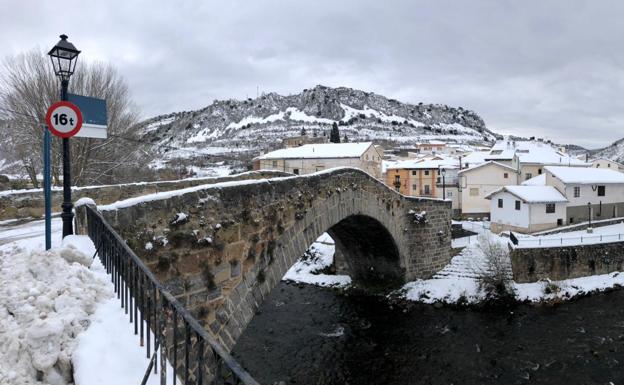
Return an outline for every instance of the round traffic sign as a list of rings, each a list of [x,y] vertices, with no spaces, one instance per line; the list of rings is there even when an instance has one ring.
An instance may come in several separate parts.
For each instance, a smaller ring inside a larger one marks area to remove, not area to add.
[[[46,115],[46,122],[52,134],[64,138],[68,138],[78,133],[82,125],[83,120],[82,115],[78,107],[72,103],[67,101],[56,102],[49,108]]]

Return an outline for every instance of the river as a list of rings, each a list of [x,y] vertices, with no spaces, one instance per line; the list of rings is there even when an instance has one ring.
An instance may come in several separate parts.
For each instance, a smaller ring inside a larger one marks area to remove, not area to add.
[[[276,383],[313,385],[346,384],[558,384],[621,384],[624,378],[624,291],[615,291],[556,305],[540,306],[520,305],[509,308],[489,309],[436,307],[430,305],[392,303],[384,298],[305,285],[282,282],[274,289],[235,346],[232,354],[262,384]]]

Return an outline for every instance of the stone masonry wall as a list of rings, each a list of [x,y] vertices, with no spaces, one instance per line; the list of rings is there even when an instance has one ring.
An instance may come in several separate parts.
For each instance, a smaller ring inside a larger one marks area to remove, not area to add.
[[[235,180],[270,178],[280,176],[291,175],[280,171],[263,170],[222,177],[195,178],[172,181],[149,182],[86,187],[73,187],[72,192],[72,197],[75,201],[83,197],[89,197],[101,204],[111,203],[119,200],[157,192],[176,190],[204,184]],[[44,215],[44,199],[42,190],[19,191],[0,192],[0,220],[32,217],[37,218]],[[62,200],[62,189],[54,189],[52,193],[52,208],[53,212],[59,211]]]
[[[519,283],[533,282],[543,279],[560,280],[608,273],[616,271],[621,271],[624,259],[624,242],[613,242],[600,244],[542,248],[516,248],[511,250],[511,257],[513,276],[514,280]]]
[[[403,281],[429,277],[450,261],[450,239],[451,202],[405,197],[390,189],[364,172],[354,169],[339,169],[305,176],[212,185],[197,191],[137,204],[121,209],[101,210],[104,216],[164,284],[227,348],[231,349],[269,292],[280,280],[288,269],[323,232],[329,231],[342,251],[350,267],[355,269],[355,281],[364,283],[373,278],[398,278]]]

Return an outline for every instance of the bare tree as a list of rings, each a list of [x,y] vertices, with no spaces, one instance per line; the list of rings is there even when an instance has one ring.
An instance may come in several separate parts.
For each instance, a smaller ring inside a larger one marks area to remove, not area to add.
[[[488,234],[479,235],[477,248],[483,256],[483,260],[472,268],[479,281],[480,288],[485,291],[489,298],[502,298],[513,297],[514,289],[512,282],[510,257],[508,247],[504,244],[499,242],[492,236]]]
[[[123,79],[111,65],[98,62],[89,64],[79,60],[78,67],[69,84],[69,92],[81,95],[105,99],[107,103],[108,121],[108,139],[72,138],[71,159],[73,185],[109,183],[114,182],[117,175],[126,175],[130,169],[138,170],[145,167],[147,155],[142,145],[133,137],[131,128],[138,122],[138,113],[130,98],[129,90]],[[0,71],[0,115],[8,122],[2,135],[12,143],[11,149],[13,158],[20,160],[33,185],[38,187],[37,174],[41,171],[42,165],[41,145],[43,138],[44,117],[48,106],[59,99],[59,85],[47,55],[36,50],[6,58]],[[55,138],[53,143],[52,172],[55,184],[60,184],[60,172],[62,165],[60,140]]]

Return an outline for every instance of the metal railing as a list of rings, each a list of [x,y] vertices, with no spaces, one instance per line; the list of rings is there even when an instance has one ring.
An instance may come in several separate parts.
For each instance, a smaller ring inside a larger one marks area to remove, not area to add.
[[[167,362],[171,364],[173,384],[208,384],[231,385],[236,384],[259,385],[200,324],[162,285],[153,274],[106,221],[97,210],[86,205],[87,231],[97,249],[97,255],[111,277],[117,297],[134,327],[135,336],[140,334],[141,345],[146,347],[146,356],[150,361],[142,383],[145,384],[152,370],[157,373],[160,364],[160,385],[166,385],[169,380],[167,373]]]
[[[515,240],[511,237],[514,247],[523,248],[552,247],[587,245],[602,243],[612,243],[624,241],[624,234],[594,234],[588,233],[588,236],[564,237],[555,237],[551,236],[537,237],[518,237],[514,236]]]

